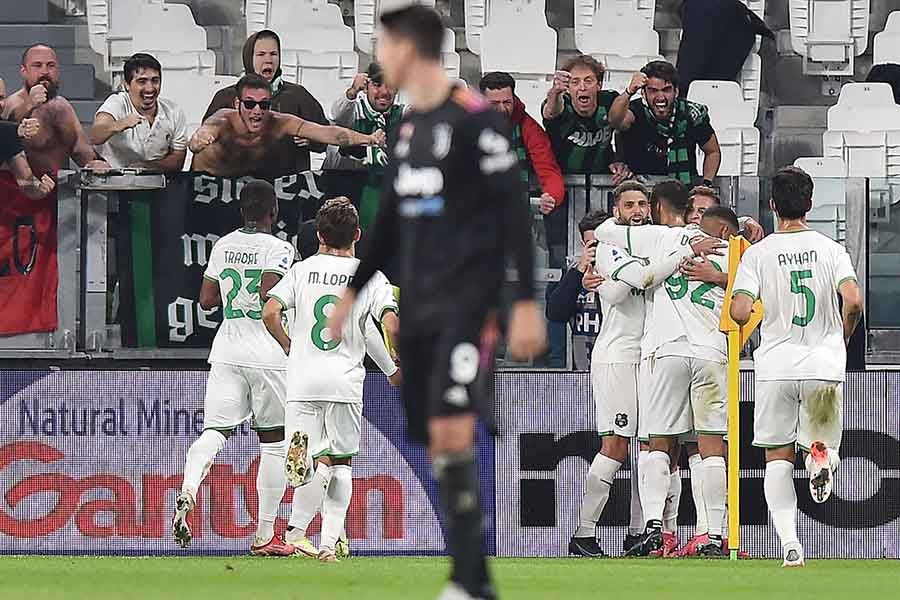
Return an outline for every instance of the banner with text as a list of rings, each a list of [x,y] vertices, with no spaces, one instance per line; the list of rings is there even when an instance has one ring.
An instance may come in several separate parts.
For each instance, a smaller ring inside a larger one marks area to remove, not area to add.
[[[121,314],[123,345],[131,347],[210,347],[221,316],[220,310],[204,311],[197,301],[204,271],[211,248],[219,238],[241,226],[239,199],[241,189],[250,178],[224,178],[201,173],[182,173],[170,179],[165,190],[120,192],[120,218],[118,244],[118,271],[120,279]],[[310,172],[276,178],[273,182],[279,203],[279,216],[272,233],[296,246],[300,221],[313,218],[324,195],[320,188],[317,175]]]
[[[255,531],[257,499],[255,482],[259,459],[257,441],[246,425],[231,437],[207,476],[193,517],[194,541],[188,550],[178,548],[171,537],[170,520],[181,481],[186,452],[203,428],[205,372],[5,372],[0,385],[0,502],[0,554],[94,553],[99,554],[230,554],[247,552]],[[424,448],[406,443],[399,396],[380,374],[367,377],[360,455],[353,460],[353,495],[346,526],[354,553],[436,554],[444,551],[436,485],[431,477]],[[493,515],[493,442],[482,431],[477,442],[486,512]],[[291,489],[285,495],[276,528],[283,532],[290,514]],[[493,553],[493,524],[487,523],[488,548]],[[314,541],[318,534],[321,520],[317,517],[310,529]]]
[[[497,553],[502,556],[566,556],[568,542],[576,526],[588,466],[599,448],[589,376],[585,373],[557,374],[526,373],[501,375],[496,386],[499,430],[503,433],[496,443],[497,497],[505,499],[497,511]],[[808,557],[861,558],[900,557],[900,372],[849,373],[844,394],[844,434],[840,453],[843,458],[831,500],[821,506],[811,501],[806,470],[794,471],[799,507],[798,531]],[[763,492],[764,452],[752,446],[753,416],[753,373],[744,372],[741,381],[741,479],[740,506],[742,547],[754,556],[780,557],[781,548],[769,519]],[[607,508],[600,522],[600,545],[611,555],[620,554],[629,519],[629,466],[624,464],[615,481]],[[679,517],[681,543],[690,538],[696,518],[690,487],[689,469],[680,469],[684,481]]]

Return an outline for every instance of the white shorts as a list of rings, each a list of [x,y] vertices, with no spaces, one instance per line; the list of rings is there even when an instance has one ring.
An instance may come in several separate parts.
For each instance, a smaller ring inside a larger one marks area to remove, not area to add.
[[[284,405],[286,393],[286,371],[275,370],[216,363],[211,365],[207,381],[204,405],[204,429],[231,430],[252,416],[252,429],[265,431],[284,427],[285,421]]]
[[[638,364],[618,363],[620,364],[596,364],[591,367],[592,388],[596,409],[596,424],[600,436],[613,435],[630,438],[637,434],[638,424]]]
[[[641,409],[641,438],[680,436],[694,431],[698,434],[723,435],[727,434],[727,365],[723,362],[680,356],[666,356],[646,361],[643,383],[649,389]]]
[[[802,450],[808,450],[813,442],[822,441],[828,447],[838,451],[842,439],[843,403],[843,382],[822,380],[783,381],[757,381],[754,414],[754,446],[765,447],[780,447],[796,443]]]
[[[307,433],[309,437],[309,451],[313,457],[328,456],[335,458],[348,458],[356,456],[359,452],[361,425],[363,407],[362,403],[349,403],[318,401],[296,401],[287,403],[286,420],[286,439],[290,440],[294,432],[299,431]]]

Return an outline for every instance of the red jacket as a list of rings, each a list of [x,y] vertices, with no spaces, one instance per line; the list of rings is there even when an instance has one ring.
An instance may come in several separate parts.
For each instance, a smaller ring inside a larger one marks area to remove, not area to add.
[[[553,153],[549,139],[543,128],[530,116],[526,112],[524,103],[517,97],[515,97],[515,104],[511,118],[513,127],[520,126],[522,139],[528,159],[539,181],[542,191],[552,196],[556,201],[556,206],[562,206],[565,195],[564,182],[560,167]]]

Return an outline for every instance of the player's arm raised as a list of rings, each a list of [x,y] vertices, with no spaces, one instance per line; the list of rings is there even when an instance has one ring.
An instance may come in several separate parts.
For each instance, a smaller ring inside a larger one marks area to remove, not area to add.
[[[284,134],[298,138],[302,138],[317,142],[339,146],[384,146],[386,139],[384,131],[379,130],[372,134],[365,134],[342,127],[336,126],[325,126],[290,115],[281,115],[285,123]]]
[[[220,136],[222,132],[227,126],[229,109],[220,109],[204,121],[200,128],[193,134],[188,145],[191,152],[195,154],[200,153],[214,143]]]

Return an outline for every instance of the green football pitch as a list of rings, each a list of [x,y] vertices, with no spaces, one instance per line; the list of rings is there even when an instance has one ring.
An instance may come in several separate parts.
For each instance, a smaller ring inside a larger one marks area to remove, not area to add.
[[[352,558],[337,564],[323,564],[307,559],[276,559],[243,557],[209,558],[4,557],[0,559],[0,597],[4,600],[53,600],[237,599],[322,600],[343,599],[357,600],[436,599],[447,573],[448,561],[438,558]],[[783,570],[778,561],[750,560],[733,563],[723,560],[602,559],[495,559],[490,564],[502,598],[517,599],[659,598],[692,600],[696,598],[774,600],[873,598],[898,598],[897,579],[900,563],[892,561],[817,560],[800,569]]]

